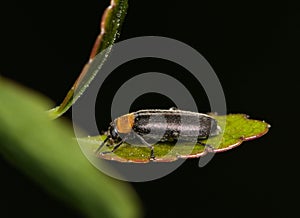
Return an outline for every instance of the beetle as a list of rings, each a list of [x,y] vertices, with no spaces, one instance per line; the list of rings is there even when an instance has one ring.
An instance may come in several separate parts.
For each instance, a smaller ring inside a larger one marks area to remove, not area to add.
[[[213,149],[210,145],[201,143],[200,140],[206,139],[213,136],[220,134],[221,129],[217,122],[213,117],[206,114],[181,110],[174,108],[170,108],[169,110],[163,109],[159,109],[141,110],[121,116],[111,122],[106,133],[107,137],[97,149],[94,153],[98,154],[102,147],[106,144],[116,144],[111,151],[102,152],[102,154],[113,152],[117,149],[128,139],[137,139],[144,145],[150,148],[150,159],[154,160],[155,158],[153,145],[148,142],[150,140],[158,142],[172,142],[180,139],[188,142],[196,138],[197,142]]]

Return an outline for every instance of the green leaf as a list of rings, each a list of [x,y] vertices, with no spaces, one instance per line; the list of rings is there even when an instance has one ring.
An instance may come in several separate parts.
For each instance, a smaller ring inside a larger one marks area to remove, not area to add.
[[[135,194],[131,188],[125,183],[114,180],[106,176],[92,166],[82,153],[76,140],[72,139],[73,135],[69,124],[62,121],[50,121],[45,111],[49,106],[50,103],[40,96],[3,79],[0,76],[0,151],[7,160],[20,169],[51,193],[72,205],[77,209],[82,211],[86,217],[102,217],[121,218],[126,217],[130,218],[137,217],[141,217],[139,213],[139,203]]]
[[[126,15],[128,6],[128,0],[111,0],[109,7],[104,11],[101,22],[100,28],[100,32],[96,39],[96,40],[92,49],[88,63],[84,66],[79,76],[67,94],[61,105],[54,108],[48,111],[48,114],[51,119],[55,119],[59,117],[67,111],[78,99],[84,92],[89,85],[95,77],[106,60],[111,50],[111,47],[118,37],[119,36],[121,27]],[[101,51],[101,60],[98,67],[97,71],[93,72],[89,72],[90,66],[96,55],[100,53]]]
[[[260,137],[267,133],[270,125],[263,121],[248,119],[246,115],[242,114],[228,114],[230,115],[223,116],[211,115],[216,119],[223,130],[223,134],[213,137],[208,140],[203,140],[202,143],[206,143],[212,146],[215,152],[223,152],[238,146],[244,141],[255,139]],[[164,162],[169,162],[177,160],[179,158],[196,158],[206,154],[204,145],[198,144],[180,144],[175,146],[169,143],[159,143],[153,146],[156,158],[155,161]],[[142,145],[134,146],[124,143],[113,153],[108,153],[99,155],[99,158],[101,158],[123,162],[131,162],[142,163],[149,162],[150,149]],[[90,155],[95,155],[93,153],[106,136],[97,136],[81,139],[86,143],[84,143],[89,149]],[[113,148],[104,146],[101,151],[109,151]],[[190,146],[194,146],[192,153]]]

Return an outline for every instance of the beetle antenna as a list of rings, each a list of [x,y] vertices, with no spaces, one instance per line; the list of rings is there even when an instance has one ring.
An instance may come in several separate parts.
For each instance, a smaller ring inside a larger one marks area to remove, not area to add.
[[[101,145],[100,143],[100,145],[95,152],[96,155],[105,144],[108,140],[110,137],[108,136],[102,143]]]

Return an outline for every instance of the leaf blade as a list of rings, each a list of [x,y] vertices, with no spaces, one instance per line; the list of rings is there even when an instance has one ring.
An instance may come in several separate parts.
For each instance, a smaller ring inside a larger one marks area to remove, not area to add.
[[[213,146],[216,153],[226,151],[234,148],[242,144],[242,142],[258,138],[264,135],[268,132],[270,125],[263,121],[250,119],[244,114],[231,114],[224,116],[219,116],[211,114],[218,122],[220,126],[225,126],[223,134],[210,138],[208,143]],[[204,146],[200,144],[195,145],[190,143],[180,144],[175,146],[169,143],[159,143],[154,146],[154,151],[157,158],[155,161],[160,162],[170,162],[175,161],[179,158],[196,158],[205,155]],[[149,162],[149,158],[150,150],[144,146],[140,145],[136,146],[126,144],[121,146],[113,153],[109,153],[104,155],[100,155],[99,158],[123,162],[145,163]],[[92,153],[103,140],[104,136],[96,136],[80,140],[87,140],[85,144],[90,147],[90,155],[94,155]],[[109,151],[113,148],[106,148],[102,151]],[[194,146],[192,153],[189,146]],[[202,143],[205,143],[209,140],[203,140]]]
[[[111,47],[118,37],[119,36],[121,27],[126,15],[128,6],[128,0],[111,0],[110,4],[104,12],[101,20],[100,27],[100,32],[96,39],[90,55],[89,60],[85,65],[82,70],[80,74],[60,105],[49,110],[48,109],[48,114],[51,119],[55,119],[59,117],[65,113],[78,99],[82,95],[99,71],[100,70],[87,74],[91,64],[97,54],[101,53],[101,60],[99,64],[99,70],[103,64],[106,60],[111,50]]]
[[[44,110],[50,105],[45,100],[23,89],[0,78],[0,152],[13,164],[19,168],[54,195],[59,197],[70,204],[77,207],[89,217],[140,217],[139,203],[135,194],[127,185],[109,178],[101,173],[89,163],[82,153],[78,146],[72,138],[71,129],[67,124],[60,121],[56,122],[50,121]],[[118,205],[118,210],[114,209],[116,204]]]

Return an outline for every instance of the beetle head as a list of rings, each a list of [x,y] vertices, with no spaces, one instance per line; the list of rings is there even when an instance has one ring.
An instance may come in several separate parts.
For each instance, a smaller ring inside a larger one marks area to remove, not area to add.
[[[115,122],[111,122],[108,129],[109,144],[111,144],[111,145],[120,140],[120,138]]]
[[[114,122],[112,122],[109,127],[109,135],[110,135],[112,139],[117,139],[119,136],[116,126]]]

